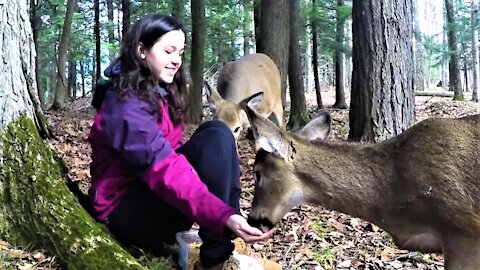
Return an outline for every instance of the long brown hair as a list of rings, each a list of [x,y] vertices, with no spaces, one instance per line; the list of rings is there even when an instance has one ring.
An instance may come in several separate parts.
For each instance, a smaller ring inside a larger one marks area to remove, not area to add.
[[[166,33],[175,30],[180,30],[185,33],[184,25],[171,16],[167,15],[153,14],[144,16],[133,25],[126,34],[123,39],[118,59],[121,65],[121,75],[112,78],[116,87],[120,90],[120,95],[124,96],[131,92],[140,98],[151,104],[153,108],[158,109],[158,98],[153,89],[157,86],[154,81],[152,73],[142,62],[137,54],[137,50],[139,43],[143,44],[145,49],[150,49],[158,40],[162,36]],[[165,88],[170,94],[170,106],[169,111],[173,122],[178,123],[184,118],[187,112],[188,105],[187,88],[186,86],[187,80],[183,63],[175,75],[172,83],[159,86]]]

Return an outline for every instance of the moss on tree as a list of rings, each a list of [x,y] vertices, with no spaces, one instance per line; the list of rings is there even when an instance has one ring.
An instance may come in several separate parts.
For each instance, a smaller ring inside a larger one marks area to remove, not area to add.
[[[0,237],[15,245],[45,249],[54,254],[62,265],[69,269],[147,269],[141,265],[112,238],[105,227],[97,222],[81,207],[76,198],[68,189],[64,181],[66,176],[57,160],[56,155],[47,142],[42,140],[34,123],[30,118],[24,116],[9,124],[0,134]],[[165,269],[171,269],[171,266],[165,265]]]

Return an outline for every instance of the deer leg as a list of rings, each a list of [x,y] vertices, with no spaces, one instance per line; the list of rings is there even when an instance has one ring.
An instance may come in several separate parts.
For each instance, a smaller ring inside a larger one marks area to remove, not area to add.
[[[471,235],[461,234],[463,235],[449,235],[447,240],[445,238],[443,250],[445,262],[445,270],[459,270],[463,269],[467,270],[472,269],[480,269],[480,237],[475,236]]]

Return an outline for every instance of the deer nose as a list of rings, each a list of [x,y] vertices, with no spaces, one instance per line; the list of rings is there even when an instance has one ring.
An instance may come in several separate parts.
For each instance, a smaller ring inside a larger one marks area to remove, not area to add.
[[[265,218],[255,218],[251,216],[249,216],[247,220],[248,224],[249,224],[253,227],[259,228],[261,229],[266,227],[267,229],[268,230],[273,228],[274,226],[274,225],[269,219]]]

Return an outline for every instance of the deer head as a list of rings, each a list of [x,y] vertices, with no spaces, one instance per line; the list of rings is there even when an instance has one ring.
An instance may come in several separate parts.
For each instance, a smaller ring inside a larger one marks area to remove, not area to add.
[[[279,126],[283,126],[283,108],[281,100],[280,75],[277,67],[269,57],[263,54],[251,54],[237,60],[229,62],[222,67],[217,82],[217,89],[213,89],[206,81],[204,82],[208,104],[213,113],[214,119],[224,121],[238,140],[241,131],[251,126],[245,113],[239,103],[244,99],[257,93],[263,92],[263,97],[249,101],[249,106],[262,116],[267,117],[271,114],[275,115],[275,119]]]
[[[314,142],[283,130],[245,106],[245,110],[251,124],[254,136],[261,148],[255,157],[254,168],[256,182],[249,223],[255,226],[274,226],[291,208],[304,203],[315,204],[375,223],[390,234],[399,248],[423,252],[443,252],[445,257],[445,269],[480,269],[480,179],[478,175],[480,148],[476,138],[480,138],[480,115],[454,119],[427,119],[394,138],[375,144],[332,143],[318,140]]]

